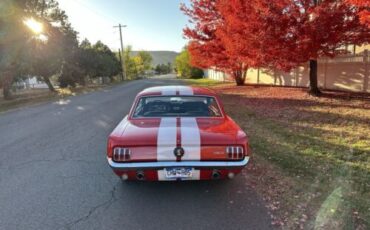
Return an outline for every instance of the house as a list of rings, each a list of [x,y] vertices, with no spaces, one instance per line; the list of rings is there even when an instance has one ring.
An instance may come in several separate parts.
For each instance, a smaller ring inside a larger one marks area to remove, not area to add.
[[[16,88],[21,89],[34,89],[32,88],[41,89],[46,89],[48,88],[47,84],[37,78],[38,77],[33,76],[29,76],[23,80],[19,81],[15,83],[14,84]]]

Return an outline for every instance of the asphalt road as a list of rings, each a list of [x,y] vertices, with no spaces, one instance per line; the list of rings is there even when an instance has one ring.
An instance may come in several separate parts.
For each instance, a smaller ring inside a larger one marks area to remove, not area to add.
[[[25,108],[0,114],[0,229],[38,229],[172,229],[270,229],[270,220],[263,203],[252,190],[245,185],[245,178],[239,176],[232,180],[219,181],[163,182],[154,183],[144,182],[129,182],[123,183],[113,173],[107,164],[105,156],[107,136],[128,112],[136,93],[149,86],[175,84],[179,82],[162,77],[154,80],[143,80],[131,82],[108,89],[63,100]]]

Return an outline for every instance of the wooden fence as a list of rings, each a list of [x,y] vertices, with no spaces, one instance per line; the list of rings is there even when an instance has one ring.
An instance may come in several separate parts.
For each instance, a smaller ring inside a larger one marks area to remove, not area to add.
[[[345,55],[339,56],[333,59],[327,58],[323,58],[318,61],[318,83],[320,88],[324,89],[339,90],[357,92],[370,92],[369,78],[370,70],[369,50],[365,50],[363,53],[354,55]],[[309,84],[309,64],[307,63],[288,72],[260,69],[249,69],[246,81],[247,84],[266,85],[272,85],[296,87],[307,87]],[[232,80],[227,74],[210,69],[205,71],[205,76],[211,79],[222,81],[228,81]]]

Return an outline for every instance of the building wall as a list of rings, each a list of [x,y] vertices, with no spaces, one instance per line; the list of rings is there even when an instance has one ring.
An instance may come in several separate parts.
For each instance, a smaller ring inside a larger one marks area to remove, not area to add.
[[[38,80],[37,77],[29,76],[24,80],[17,82],[14,83],[15,86],[19,89],[30,89],[34,88],[41,89],[46,89],[48,88],[47,84],[42,81]]]
[[[340,56],[333,59],[328,58],[320,59],[318,65],[318,81],[319,87],[325,89],[340,90],[358,92],[370,92],[370,62],[369,53],[366,49],[364,52],[354,55],[353,54],[349,55]],[[261,70],[251,69],[248,72],[246,82],[248,84],[273,85],[299,87],[307,87],[309,84],[309,63],[303,65],[288,72],[260,69]],[[206,70],[206,77],[216,80],[224,81],[229,79],[229,75],[213,70]]]

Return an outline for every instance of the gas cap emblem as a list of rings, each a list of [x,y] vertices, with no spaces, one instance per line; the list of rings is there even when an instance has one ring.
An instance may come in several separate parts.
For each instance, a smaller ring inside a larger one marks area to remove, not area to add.
[[[177,157],[183,157],[185,153],[184,149],[182,147],[178,147],[174,149],[174,155]]]

